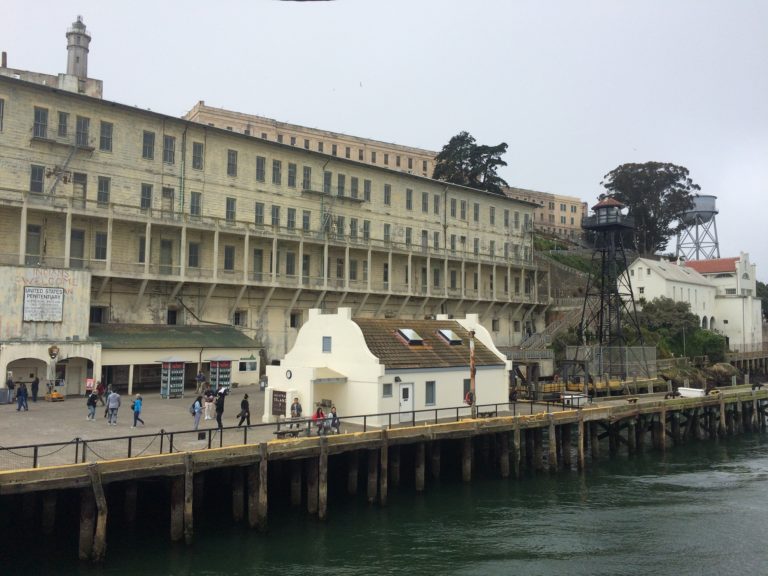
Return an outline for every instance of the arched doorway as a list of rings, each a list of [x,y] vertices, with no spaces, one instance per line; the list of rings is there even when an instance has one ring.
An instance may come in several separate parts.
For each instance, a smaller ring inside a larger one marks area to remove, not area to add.
[[[701,322],[701,327],[706,330],[708,327],[708,318],[705,316],[703,316]]]

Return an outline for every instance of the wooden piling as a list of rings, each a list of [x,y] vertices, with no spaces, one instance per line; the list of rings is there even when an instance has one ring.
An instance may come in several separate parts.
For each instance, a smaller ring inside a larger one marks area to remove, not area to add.
[[[359,478],[359,453],[356,449],[347,454],[347,490],[348,494],[353,495],[357,494]]]
[[[751,425],[751,429],[753,432],[758,431],[759,427],[759,423],[758,418],[759,414],[758,407],[758,403],[754,389],[752,392],[752,402]]]
[[[257,527],[258,523],[258,480],[259,472],[257,464],[252,464],[246,467],[247,501],[247,505],[248,523],[251,528]]]
[[[106,538],[107,518],[108,514],[107,503],[102,484],[100,472],[96,463],[91,463],[88,468],[88,471],[96,507],[96,526],[93,541],[92,552],[91,556],[94,562],[100,562],[104,560],[106,551]]]
[[[401,453],[400,446],[392,446],[390,449],[389,461],[390,475],[390,482],[396,489],[400,484],[400,469]]]
[[[377,449],[368,450],[367,458],[368,462],[367,489],[367,499],[370,505],[371,504],[375,503],[377,498],[378,474],[378,463],[379,455]],[[422,455],[423,453],[423,442],[422,445]]]
[[[268,500],[268,455],[266,442],[259,445],[260,458],[258,471],[258,492],[257,515],[257,522],[258,528],[264,532],[267,528]]]
[[[524,460],[526,468],[530,471],[535,469],[534,462],[534,430],[530,429],[526,429],[524,432],[524,443],[523,447],[524,453]]]
[[[184,476],[178,475],[171,478],[170,497],[170,513],[171,517],[170,522],[170,536],[172,543],[182,539],[184,526],[183,518],[184,508]]]
[[[660,448],[663,453],[666,449],[666,413],[667,415],[666,407],[662,407],[661,411],[659,415],[659,438]]]
[[[423,492],[425,488],[425,446],[424,442],[419,442],[415,445],[414,466],[414,476],[415,490],[418,492]]]
[[[430,456],[431,464],[430,469],[432,478],[436,481],[440,479],[441,473],[441,442],[438,440],[434,440],[430,445]]]
[[[291,504],[293,507],[297,507],[301,505],[302,477],[302,470],[301,461],[293,459],[290,463],[291,478],[290,497]]]
[[[520,425],[519,418],[515,419],[513,434],[513,442],[512,459],[514,474],[516,478],[519,478],[521,474],[521,444]]]
[[[187,453],[184,459],[185,466],[184,487],[184,536],[186,544],[191,545],[194,531],[194,470],[193,466],[192,455]]]
[[[309,514],[313,515],[318,512],[318,460],[314,458],[310,458],[306,461],[307,467],[307,510]]]
[[[124,517],[126,524],[131,525],[135,524],[137,508],[138,484],[136,481],[129,481],[125,484],[124,507]]]
[[[590,445],[591,458],[593,462],[597,461],[599,458],[599,438],[598,423],[594,421],[589,423],[589,433],[590,437],[589,441]]]
[[[627,421],[627,452],[630,457],[636,453],[636,418],[629,418]]]
[[[322,520],[326,518],[327,512],[327,497],[328,489],[327,485],[328,477],[328,455],[327,436],[320,437],[320,446],[318,482],[318,517]]]
[[[239,522],[243,519],[244,505],[244,471],[242,467],[233,467],[231,476],[232,480],[232,515],[234,522]]]
[[[584,421],[583,412],[579,411],[579,418],[577,426],[577,468],[582,472],[585,468],[585,438]]]
[[[719,412],[720,415],[718,432],[721,437],[727,435],[726,415],[725,404],[724,400],[725,400],[724,396],[720,393]]]
[[[466,438],[462,439],[462,481],[466,483],[470,482],[472,477],[472,455],[473,449],[472,440],[471,436]]]
[[[53,533],[56,515],[57,492],[53,491],[46,491],[42,497],[42,520],[41,525],[43,535],[49,535]]]
[[[541,428],[533,429],[533,465],[535,471],[544,471],[543,446],[543,431]]]
[[[735,433],[739,434],[743,432],[745,428],[744,423],[744,414],[743,405],[741,401],[736,401],[736,420]]]
[[[509,477],[510,471],[509,442],[509,432],[503,432],[498,435],[499,455],[499,469],[501,478],[505,479]]]
[[[557,440],[556,427],[552,415],[550,415],[548,429],[548,466],[550,472],[556,472],[558,469],[557,446]]]
[[[681,444],[682,440],[681,436],[680,417],[680,411],[675,411],[670,414],[672,442],[676,445]]]
[[[648,426],[646,417],[642,415],[638,415],[636,422],[636,449],[637,453],[641,453],[645,450],[646,436]]]
[[[193,508],[196,513],[200,511],[204,501],[205,487],[205,472],[197,472],[193,478]]]
[[[380,505],[385,506],[387,505],[388,492],[388,433],[386,429],[382,429],[382,445],[379,450],[379,455],[380,459],[379,464],[379,501]]]
[[[86,560],[91,558],[93,552],[94,534],[96,522],[95,512],[96,508],[95,503],[94,493],[92,488],[85,488],[80,491],[80,515],[79,544],[78,555],[80,560]]]
[[[560,425],[561,433],[561,460],[563,468],[567,470],[570,470],[572,466],[572,454],[571,450],[572,436],[572,426],[569,424]]]

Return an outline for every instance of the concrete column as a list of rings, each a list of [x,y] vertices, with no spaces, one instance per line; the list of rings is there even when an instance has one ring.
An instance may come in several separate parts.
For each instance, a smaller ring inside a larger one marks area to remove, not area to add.
[[[72,204],[70,198],[68,202],[65,227],[65,232],[64,267],[67,270],[70,266],[71,238],[72,226]]]
[[[25,193],[24,198],[24,202],[21,209],[19,235],[19,245],[18,264],[23,267],[26,263],[27,225],[27,199]]]
[[[133,382],[134,370],[134,366],[133,364],[129,364],[128,383],[128,396],[131,396],[133,392]]]

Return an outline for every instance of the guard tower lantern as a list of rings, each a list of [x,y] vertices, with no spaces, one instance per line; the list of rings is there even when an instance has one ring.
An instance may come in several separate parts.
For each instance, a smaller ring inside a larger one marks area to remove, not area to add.
[[[637,342],[641,339],[629,274],[624,274],[627,269],[627,261],[624,246],[624,236],[635,228],[632,218],[622,213],[625,206],[615,199],[607,197],[591,208],[594,214],[582,220],[582,229],[592,231],[595,237],[592,259],[593,266],[587,285],[580,326],[580,340],[583,345],[591,344],[601,346],[626,346],[627,342],[621,320],[626,317],[636,330]]]

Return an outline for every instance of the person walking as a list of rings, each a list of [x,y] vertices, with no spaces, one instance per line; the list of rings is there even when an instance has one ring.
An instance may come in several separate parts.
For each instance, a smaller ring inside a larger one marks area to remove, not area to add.
[[[35,375],[33,381],[32,379],[31,387],[32,401],[36,403],[37,401],[38,394],[39,388],[39,378]]]
[[[203,373],[201,369],[196,376],[196,394],[200,395],[202,392],[204,384],[206,380],[204,373]]]
[[[15,384],[13,380],[12,376],[9,375],[7,379],[6,385],[8,390],[7,403],[10,404],[14,401],[14,394]]]
[[[223,428],[222,418],[224,410],[225,394],[225,388],[220,388],[215,403],[215,407],[216,417],[218,428]]]
[[[290,412],[292,420],[297,420],[301,419],[302,413],[302,407],[299,401],[298,397],[294,397],[293,402],[290,407]],[[296,427],[300,427],[300,424],[292,421],[289,425],[290,428]]]
[[[106,403],[106,409],[108,413],[108,424],[113,426],[117,425],[117,419],[118,411],[121,405],[121,398],[117,391],[112,391],[107,398]]]
[[[335,406],[332,406],[331,411],[328,418],[329,420],[329,424],[331,432],[335,434],[340,434],[340,420],[337,414],[337,410]]]
[[[136,428],[137,422],[141,422],[142,426],[146,424],[141,417],[141,413],[143,405],[141,394],[136,394],[135,398],[131,406],[134,416],[132,428]]]
[[[251,425],[250,420],[250,412],[249,407],[248,394],[246,393],[243,398],[240,405],[241,409],[239,414],[240,420],[238,424],[238,427],[242,425],[245,420],[248,427]]]
[[[96,389],[97,399],[101,406],[105,406],[104,396],[105,392],[106,389],[104,385],[101,381],[97,381]]]
[[[95,421],[95,413],[98,399],[98,395],[93,391],[91,391],[88,396],[86,404],[88,409],[88,413],[87,420],[91,421]]]
[[[213,419],[214,409],[214,404],[215,398],[212,390],[208,387],[207,387],[204,394],[205,398],[205,420],[209,420]]]
[[[20,382],[18,387],[17,394],[17,411],[23,410],[28,412],[28,408],[27,399],[28,393],[26,385],[24,382]]]
[[[312,419],[317,428],[317,435],[323,435],[327,432],[326,425],[326,418],[321,406],[318,405],[315,413],[313,414]]]
[[[194,417],[194,429],[198,430],[201,417],[203,410],[203,399],[201,395],[198,395],[195,401],[194,401],[192,409]]]

